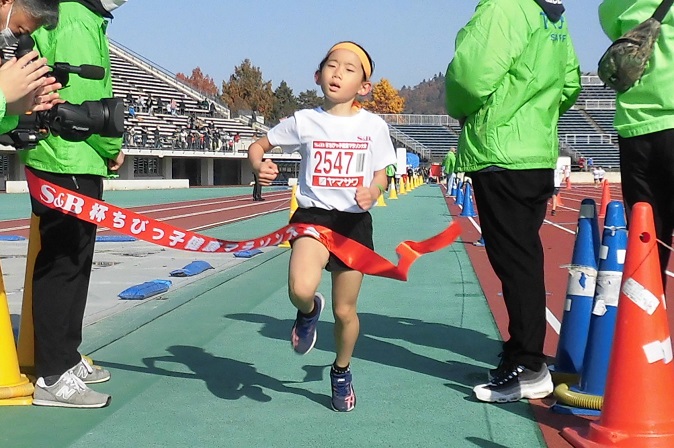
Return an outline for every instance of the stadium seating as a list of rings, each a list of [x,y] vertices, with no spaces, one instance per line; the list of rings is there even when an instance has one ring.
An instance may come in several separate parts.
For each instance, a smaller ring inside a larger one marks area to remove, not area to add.
[[[160,110],[155,107],[151,113],[148,107],[136,111],[135,117],[126,115],[124,127],[128,130],[133,128],[136,135],[147,134],[146,143],[142,144],[139,137],[132,144],[135,148],[144,147],[149,149],[162,148],[170,149],[177,146],[177,136],[181,129],[188,127],[189,117],[193,117],[197,127],[209,126],[215,129],[222,135],[226,133],[237,134],[243,139],[250,140],[256,132],[247,119],[230,119],[228,110],[223,105],[218,105],[215,113],[211,116],[209,109],[202,106],[202,102],[212,100],[176,80],[175,76],[146,61],[129,50],[110,42],[113,91],[114,96],[125,99],[125,104],[128,108],[128,98],[146,98],[150,95],[154,101],[161,99],[163,106]],[[184,114],[172,114],[165,108],[173,100],[184,105]],[[159,128],[160,142],[155,146],[154,136],[155,128]],[[191,145],[183,149],[193,149]]]
[[[558,124],[558,131],[560,142],[560,150],[572,155],[575,164],[580,157],[593,157],[594,165],[616,170],[619,166],[619,156],[617,144],[617,136],[612,124],[615,113],[615,93],[604,86],[596,75],[582,75],[583,89],[574,107],[563,115]],[[457,146],[460,129],[458,122],[448,117],[434,116],[433,120],[425,120],[423,116],[384,116],[390,126],[392,137],[398,146],[404,146],[418,153],[428,160],[434,162],[441,161],[449,148]]]

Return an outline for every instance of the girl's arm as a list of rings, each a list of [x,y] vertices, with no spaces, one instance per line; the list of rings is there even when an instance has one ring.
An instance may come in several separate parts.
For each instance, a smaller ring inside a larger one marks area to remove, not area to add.
[[[263,161],[264,154],[272,149],[273,147],[266,136],[265,136],[252,143],[248,149],[248,160],[261,185],[266,186],[271,185],[272,181],[279,175],[278,166],[269,159]]]

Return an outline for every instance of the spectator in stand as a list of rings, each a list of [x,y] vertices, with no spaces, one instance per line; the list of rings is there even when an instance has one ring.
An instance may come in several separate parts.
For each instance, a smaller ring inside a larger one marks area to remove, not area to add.
[[[216,106],[214,102],[210,100],[209,105],[209,116],[214,118],[216,110]]]
[[[164,104],[161,98],[159,97],[157,97],[155,102],[155,106],[157,113],[163,113],[164,109]]]
[[[172,98],[170,102],[170,111],[171,115],[177,115],[177,103],[175,98]]]
[[[186,106],[184,100],[183,102],[182,98],[179,104],[179,111],[180,115],[185,115]]]
[[[147,146],[148,136],[148,134],[145,128],[141,126],[139,130],[140,133],[141,147],[144,148]]]
[[[235,146],[235,144],[233,136],[230,135],[228,142],[228,147],[230,152],[234,152]]]
[[[586,171],[587,168],[586,161],[585,157],[580,157],[578,160],[579,170],[582,172]]]
[[[136,117],[136,112],[135,107],[134,105],[130,105],[128,108],[128,111],[130,119],[135,119]]]
[[[227,130],[224,137],[225,149],[231,151],[233,146],[233,138],[230,132],[228,131]]]
[[[156,126],[154,130],[153,135],[154,148],[161,148],[162,146],[160,130],[159,126]]]
[[[136,131],[135,126],[129,126],[131,127],[126,127],[125,133],[126,141],[126,146],[131,147],[135,146],[135,141]]]
[[[592,157],[588,157],[587,160],[587,169],[589,172],[593,172],[594,170],[594,166],[593,159]]]

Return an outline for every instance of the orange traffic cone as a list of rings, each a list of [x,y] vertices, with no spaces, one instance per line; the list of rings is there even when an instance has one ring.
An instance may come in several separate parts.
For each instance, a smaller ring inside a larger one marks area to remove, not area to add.
[[[556,195],[557,206],[562,206],[564,205],[562,199],[561,190],[560,188],[560,192]]]
[[[601,415],[598,421],[590,423],[588,428],[565,428],[561,435],[575,447],[664,448],[674,447],[674,385],[674,366],[656,237],[651,206],[645,203],[636,203],[632,212],[616,322],[616,327]]]
[[[290,203],[289,214],[289,218],[293,218],[292,217],[295,211],[298,207],[298,204],[296,198],[296,194],[297,186],[296,184],[292,186]],[[285,241],[277,246],[277,247],[284,248],[289,248],[291,247],[289,241]]]
[[[570,176],[567,176],[566,179],[566,188],[567,190],[571,190],[572,189],[571,184]]]
[[[611,195],[608,180],[605,179],[602,183],[602,195],[601,200],[600,211],[598,217],[601,218],[605,218],[608,203],[611,201]]]

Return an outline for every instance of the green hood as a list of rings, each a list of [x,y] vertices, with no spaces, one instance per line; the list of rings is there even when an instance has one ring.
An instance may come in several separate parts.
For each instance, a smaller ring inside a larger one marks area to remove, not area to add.
[[[455,55],[447,70],[446,83],[447,110],[450,115],[465,122],[459,141],[456,171],[473,172],[492,166],[515,170],[522,169],[554,168],[558,155],[557,123],[560,115],[573,105],[580,91],[580,73],[579,66],[564,17],[554,23],[535,1],[507,0],[481,0],[468,24],[457,34]]]

